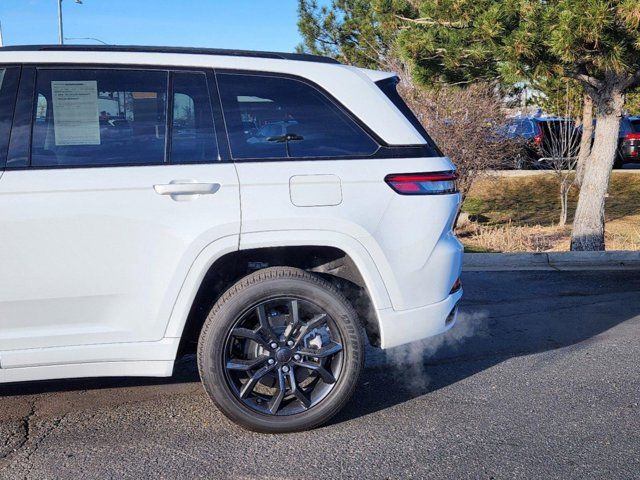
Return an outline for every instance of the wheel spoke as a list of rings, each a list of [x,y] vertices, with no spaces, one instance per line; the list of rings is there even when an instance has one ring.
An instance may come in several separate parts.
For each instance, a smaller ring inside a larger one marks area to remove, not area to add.
[[[269,403],[269,410],[271,414],[276,414],[285,396],[286,390],[286,385],[285,376],[281,369],[278,369],[278,391],[277,395],[273,397]]]
[[[256,385],[264,376],[275,368],[275,365],[267,365],[258,370],[255,374],[251,376],[247,382],[245,383],[240,391],[240,397],[244,399],[248,397],[251,392],[252,392]]]
[[[343,357],[346,346],[339,330],[334,330],[332,317],[311,300],[284,295],[271,296],[267,299],[253,304],[237,318],[225,341],[222,365],[225,369],[225,379],[233,394],[246,408],[268,416],[292,415],[311,410],[338,385],[338,372],[342,372]]]
[[[253,359],[232,359],[227,362],[226,367],[229,370],[249,371],[257,367],[266,361],[269,358],[265,356],[259,356]]]
[[[267,336],[270,341],[279,341],[269,322],[266,312],[264,304],[261,304],[256,307],[256,314],[257,314],[260,326],[260,330]]]
[[[297,352],[303,355],[310,356],[318,358],[326,358],[331,356],[339,352],[343,349],[342,345],[333,341],[323,346],[320,349],[306,348],[299,349]]]
[[[332,373],[325,368],[321,365],[315,363],[309,362],[296,362],[295,364],[301,367],[306,368],[315,372],[321,377],[324,382],[328,384],[332,384],[336,382],[336,380]]]
[[[269,343],[256,331],[245,328],[238,327],[231,331],[231,336],[239,338],[244,338],[255,342],[261,345],[266,348],[269,348]]]
[[[292,320],[287,326],[283,335],[285,341],[289,340],[292,334],[297,327],[300,322],[299,317],[299,305],[297,300],[291,300],[290,305],[290,312]]]
[[[321,325],[327,321],[327,313],[322,313],[316,315],[310,320],[299,328],[299,330],[295,340],[295,345],[299,345],[300,343],[310,330],[317,327],[317,326]]]
[[[297,383],[295,376],[294,369],[292,368],[289,373],[289,380],[291,387],[292,392],[295,397],[301,402],[305,409],[308,409],[311,405],[311,400],[302,390]]]

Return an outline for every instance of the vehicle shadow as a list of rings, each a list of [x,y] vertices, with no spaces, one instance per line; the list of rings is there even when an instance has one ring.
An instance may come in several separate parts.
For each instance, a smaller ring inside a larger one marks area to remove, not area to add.
[[[119,388],[138,387],[162,385],[200,382],[200,379],[194,355],[186,355],[176,361],[173,376],[165,378],[147,377],[112,377],[69,379],[62,379],[15,383],[0,385],[0,399],[7,396],[26,395],[35,395],[48,393],[82,391]]]
[[[379,411],[431,393],[481,372],[509,359],[567,347],[582,348],[597,336],[631,319],[640,322],[640,272],[526,272],[526,284],[522,285],[523,272],[473,272],[464,274],[465,294],[457,325],[447,333],[429,340],[382,352],[376,351],[361,379],[357,393],[344,410],[335,417],[332,423],[338,423]]]
[[[578,348],[582,344],[628,320],[640,317],[640,273],[627,271],[605,272],[469,272],[464,274],[465,296],[456,326],[448,332],[432,339],[385,351],[369,348],[367,366],[361,378],[356,394],[343,411],[332,420],[332,424],[350,420],[409,401],[465,379],[508,359],[571,346]],[[200,382],[194,356],[190,355],[178,360],[173,376],[165,379],[149,378],[111,378],[59,380],[0,385],[0,397],[34,395],[59,392],[82,392],[92,390],[187,384]],[[156,393],[162,395],[161,387]]]

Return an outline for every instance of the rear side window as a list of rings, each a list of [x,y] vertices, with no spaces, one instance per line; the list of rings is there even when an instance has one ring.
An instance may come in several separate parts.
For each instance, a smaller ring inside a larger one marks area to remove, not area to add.
[[[534,123],[531,120],[525,119],[517,123],[516,136],[520,136],[527,137],[535,136],[536,132]]]
[[[165,160],[165,142],[168,72],[102,69],[40,69],[37,74],[36,95],[31,155],[31,165],[35,167],[52,166],[106,166],[162,164]]]
[[[5,164],[15,104],[16,95],[19,79],[19,68],[0,68],[0,168]]]
[[[378,148],[378,144],[344,112],[319,90],[301,81],[283,77],[240,74],[218,74],[218,82],[232,154],[235,159],[267,159],[371,156]]]
[[[442,154],[428,134],[422,124],[397,91],[397,85],[399,81],[398,77],[392,77],[376,82],[376,84],[380,89],[398,109],[412,125],[425,140],[433,152],[428,153],[432,156],[442,156]]]
[[[175,72],[173,78],[173,109],[171,147],[171,163],[200,163],[218,160],[218,151],[206,75],[198,72]]]

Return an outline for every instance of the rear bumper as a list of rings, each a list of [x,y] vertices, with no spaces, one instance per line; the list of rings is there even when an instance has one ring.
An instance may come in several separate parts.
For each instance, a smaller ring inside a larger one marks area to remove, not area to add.
[[[451,328],[455,323],[457,315],[457,306],[463,294],[462,288],[440,302],[413,309],[398,311],[391,309],[382,309],[377,311],[379,323],[381,348],[386,349],[427,338],[444,332]]]

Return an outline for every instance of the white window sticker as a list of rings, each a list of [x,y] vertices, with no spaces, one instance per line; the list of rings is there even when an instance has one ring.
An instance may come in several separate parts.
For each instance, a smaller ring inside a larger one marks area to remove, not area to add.
[[[55,144],[59,146],[70,145],[100,145],[100,133],[98,105],[97,81],[51,81],[54,120]]]

